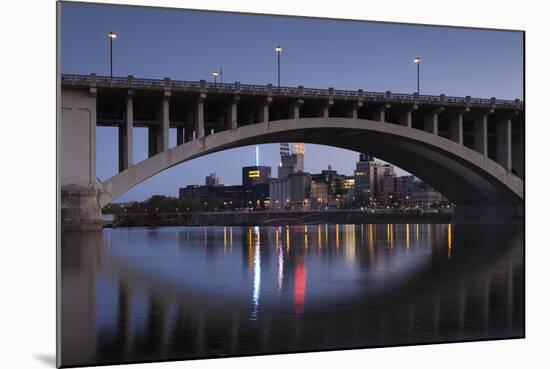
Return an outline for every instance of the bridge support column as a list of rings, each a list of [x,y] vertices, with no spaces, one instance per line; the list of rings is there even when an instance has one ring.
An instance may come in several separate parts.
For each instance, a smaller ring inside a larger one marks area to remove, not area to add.
[[[269,107],[272,101],[272,97],[268,96],[262,103],[262,104],[260,108],[260,115],[259,119],[261,123],[269,123]]]
[[[379,107],[378,111],[374,113],[373,120],[381,122],[385,122],[385,111],[392,107],[391,106],[390,104],[384,104],[383,106]]]
[[[303,99],[297,99],[292,105],[291,112],[291,119],[299,119],[300,117],[300,108],[304,101]]]
[[[358,112],[361,107],[362,109],[363,103],[364,102],[359,101],[354,104],[353,103],[351,114],[351,118],[356,120],[357,118],[358,120]]]
[[[456,142],[461,145],[463,144],[463,113],[457,113],[452,115],[449,124],[449,137],[451,140]]]
[[[439,108],[435,109],[426,113],[425,117],[424,118],[424,130],[437,136],[439,134],[438,131],[438,117],[441,112],[445,110],[444,106]]]
[[[234,96],[234,97],[229,106],[228,113],[228,128],[231,129],[236,129],[238,125],[237,120],[237,111],[238,107],[237,106],[240,99],[239,96]]]
[[[321,115],[324,119],[328,119],[330,116],[330,110],[334,104],[334,103],[333,99],[329,98],[321,107],[320,113]]]
[[[160,131],[161,129],[160,136],[160,143],[158,148],[158,152],[166,151],[169,147],[169,125],[170,121],[169,114],[169,105],[170,93],[169,91],[165,91],[162,104],[162,115],[161,124]]]
[[[193,108],[190,108],[187,112],[187,116],[184,128],[184,143],[187,142],[191,141],[194,139],[193,134],[194,128],[196,125],[194,118],[194,113],[195,113]]]
[[[512,167],[514,171],[520,178],[524,179],[524,133],[525,135],[523,120],[521,123],[517,122],[518,123],[514,122],[514,125],[517,124],[520,126],[515,129],[517,130],[515,143],[512,147]]]
[[[202,93],[201,94],[197,102],[196,127],[196,138],[200,139],[204,137],[205,136],[204,121],[204,101],[206,97],[206,94]]]
[[[474,150],[482,154],[483,156],[487,157],[488,153],[487,134],[487,124],[488,116],[486,113],[475,118],[473,126]]]
[[[126,122],[119,126],[119,170],[120,172],[130,167],[133,163],[133,90],[128,91],[127,105],[126,118]]]
[[[155,155],[160,151],[158,150],[160,141],[159,137],[159,127],[155,125],[150,125],[148,128],[148,157],[151,157]]]
[[[184,143],[184,126],[177,126],[177,139],[177,145],[180,145]]]
[[[511,130],[511,119],[508,117],[501,117],[497,122],[497,162],[501,165],[508,170],[512,169]]]
[[[403,126],[405,126],[409,128],[412,128],[412,112],[417,109],[416,105],[413,106],[401,112],[399,119],[399,124]]]

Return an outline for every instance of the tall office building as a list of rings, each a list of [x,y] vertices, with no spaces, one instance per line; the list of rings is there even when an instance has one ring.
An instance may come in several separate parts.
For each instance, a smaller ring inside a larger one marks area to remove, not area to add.
[[[311,177],[308,173],[304,173],[304,162],[305,148],[303,143],[294,143],[293,150],[291,154],[289,143],[281,143],[280,154],[280,163],[278,169],[278,179],[270,182],[270,190],[271,208],[277,210],[301,210],[309,208],[309,201]]]
[[[304,164],[305,148],[303,143],[294,143],[294,153],[290,153],[289,143],[281,143],[280,154],[280,163],[278,169],[278,178],[282,179],[287,177],[291,174],[295,173],[299,173],[304,171]]]
[[[283,156],[290,155],[290,148],[289,143],[285,142],[284,142],[280,144],[280,154],[281,158]]]
[[[374,161],[373,157],[365,153],[360,153],[360,159],[356,164],[356,169],[354,172],[355,184],[354,182],[355,192],[355,200],[357,204],[364,205],[368,205],[377,201],[384,193],[384,179],[386,176],[386,183],[390,184],[390,178],[395,177],[394,166],[390,164],[384,164]]]
[[[220,179],[215,173],[211,173],[209,176],[205,177],[205,185],[208,186],[221,186],[224,184],[222,184]]]

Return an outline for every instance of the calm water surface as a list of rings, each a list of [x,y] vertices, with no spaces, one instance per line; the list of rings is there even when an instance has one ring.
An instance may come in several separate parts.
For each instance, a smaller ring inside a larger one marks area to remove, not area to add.
[[[283,227],[180,227],[109,229],[97,232],[63,232],[62,237],[62,308],[61,353],[63,366],[71,365],[177,359],[393,345],[494,338],[520,337],[524,335],[523,225],[373,225],[318,225]]]

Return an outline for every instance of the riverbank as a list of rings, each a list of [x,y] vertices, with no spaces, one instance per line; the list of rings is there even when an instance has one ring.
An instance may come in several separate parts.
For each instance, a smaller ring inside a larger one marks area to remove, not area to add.
[[[302,225],[326,223],[333,224],[371,224],[430,223],[449,223],[452,218],[452,212],[440,213],[372,213],[367,211],[344,210],[340,211],[279,212],[218,212],[196,213],[161,213],[120,214],[114,216],[112,221],[106,222],[106,227],[147,227],[170,226],[219,226],[223,225],[238,226],[269,226],[292,225]]]

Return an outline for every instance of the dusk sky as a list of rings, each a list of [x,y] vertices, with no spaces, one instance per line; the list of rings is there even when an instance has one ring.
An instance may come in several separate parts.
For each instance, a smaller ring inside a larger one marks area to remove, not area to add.
[[[211,72],[222,67],[224,82],[240,81],[247,84],[276,84],[277,76],[275,45],[281,44],[281,85],[373,91],[416,92],[416,68],[412,58],[421,55],[421,94],[490,97],[505,99],[523,98],[523,36],[521,32],[495,31],[328,20],[116,6],[62,3],[61,21],[61,73],[109,75],[109,30],[119,34],[113,45],[114,75],[197,81],[201,79],[212,80]],[[137,186],[116,201],[143,200],[155,194],[177,195],[178,188],[190,184],[204,184],[204,177],[215,171],[225,184],[241,184],[241,166],[254,165],[254,147],[244,147],[206,156],[168,169]],[[323,146],[306,144],[305,170],[315,174],[330,165],[341,173],[352,175],[358,156],[355,152]],[[118,129],[99,127],[97,133],[97,177],[104,181],[118,172]],[[147,157],[147,131],[143,128],[134,128],[134,164]],[[272,173],[276,173],[279,145],[260,145],[260,165],[272,165]],[[175,146],[175,130],[170,130],[170,145]],[[369,14],[356,14],[367,19]]]

